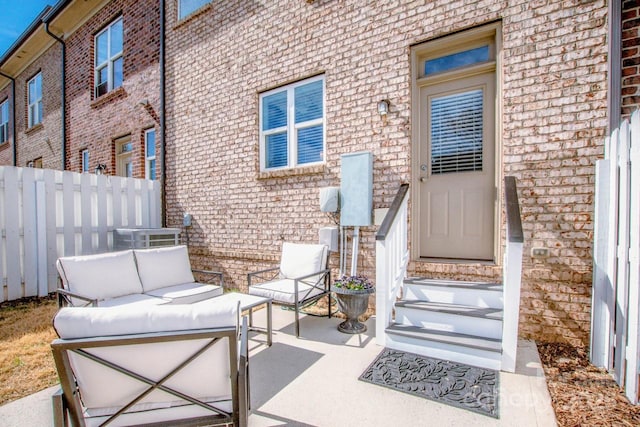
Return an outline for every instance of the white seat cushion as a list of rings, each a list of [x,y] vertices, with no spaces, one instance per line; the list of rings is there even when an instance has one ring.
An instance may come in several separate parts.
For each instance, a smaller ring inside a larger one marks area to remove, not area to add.
[[[160,298],[144,294],[132,294],[119,297],[98,301],[98,307],[108,307],[125,306],[132,307],[149,306],[166,304],[169,302]]]
[[[278,280],[267,282],[256,285],[252,285],[249,289],[249,294],[273,299],[274,301],[287,303],[288,304],[295,304],[295,293],[294,280],[288,279],[282,279]],[[323,293],[322,289],[312,289],[310,293],[309,290],[313,287],[303,282],[298,282],[298,301],[302,300],[302,298],[308,298]]]
[[[101,300],[133,294],[141,294],[143,289],[136,268],[133,250],[114,252],[95,255],[64,257],[59,258],[57,266],[65,288],[74,293],[94,299]]]
[[[54,327],[59,337],[67,339],[134,334],[153,332],[165,332],[197,329],[235,326],[237,322],[237,304],[217,304],[215,305],[171,305],[147,306],[138,310],[133,310],[129,307],[64,307],[60,309],[54,318]]]
[[[176,285],[195,282],[191,269],[187,247],[185,246],[176,246],[174,247],[169,247],[139,250],[134,251],[141,283],[145,292]]]
[[[222,295],[223,291],[222,287],[216,285],[204,284],[193,282],[153,290],[145,294],[149,296],[159,298],[171,304],[190,304],[216,297]]]
[[[280,268],[280,272],[283,278],[293,279],[306,276],[320,271],[326,268],[327,249],[325,245],[317,244],[299,244],[284,242],[282,246],[282,251]]]

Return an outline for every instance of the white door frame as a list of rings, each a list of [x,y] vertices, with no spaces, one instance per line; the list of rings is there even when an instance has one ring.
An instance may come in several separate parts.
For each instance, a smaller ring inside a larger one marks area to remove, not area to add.
[[[503,199],[502,190],[502,178],[503,174],[502,163],[502,63],[501,24],[497,22],[420,44],[412,47],[410,56],[411,76],[411,117],[412,121],[411,144],[411,184],[413,188],[420,189],[420,145],[422,138],[420,127],[420,81],[423,73],[422,66],[425,56],[443,54],[471,48],[474,41],[491,40],[495,51],[495,61],[491,64],[481,64],[458,71],[448,72],[437,80],[444,81],[478,73],[484,73],[494,68],[496,78],[495,93],[495,152],[494,150],[496,201],[494,211],[494,249],[493,264],[501,265],[502,255],[502,216],[500,207]],[[420,257],[421,252],[420,206],[420,191],[412,191],[411,212],[411,243],[410,248],[411,260],[426,260]],[[485,262],[473,260],[474,263]]]

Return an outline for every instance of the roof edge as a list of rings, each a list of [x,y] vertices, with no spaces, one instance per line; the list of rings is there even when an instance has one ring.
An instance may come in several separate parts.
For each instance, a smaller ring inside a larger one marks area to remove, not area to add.
[[[0,68],[6,63],[9,58],[13,56],[20,47],[38,28],[43,21],[44,17],[48,16],[49,12],[53,9],[51,6],[46,6],[34,20],[27,28],[9,48],[0,58]],[[64,0],[65,4],[68,0]],[[63,3],[62,1],[57,4]]]

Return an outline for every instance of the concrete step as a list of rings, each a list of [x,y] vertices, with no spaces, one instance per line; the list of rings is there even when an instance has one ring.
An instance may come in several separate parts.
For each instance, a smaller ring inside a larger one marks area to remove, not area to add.
[[[483,308],[492,308],[503,309],[503,285],[495,283],[460,281],[432,279],[418,278],[411,278],[404,281],[403,292],[403,299],[408,300],[419,300],[436,303],[441,303],[452,304]]]
[[[463,334],[493,339],[502,339],[502,310],[498,308],[484,307],[476,307],[457,304],[452,304],[414,300],[396,302],[396,312],[395,319],[396,323],[411,326],[416,326],[432,330]]]
[[[434,330],[413,326],[394,324],[386,329],[385,346],[392,348],[415,353],[431,357],[454,361],[484,368],[499,370],[501,361],[501,341],[497,339],[484,338],[466,334]]]

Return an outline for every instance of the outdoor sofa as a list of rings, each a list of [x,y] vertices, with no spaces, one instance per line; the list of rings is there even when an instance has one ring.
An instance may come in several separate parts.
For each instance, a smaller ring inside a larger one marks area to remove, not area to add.
[[[219,296],[223,294],[223,275],[219,272],[203,270],[192,270],[186,245],[158,248],[129,250],[92,255],[60,257],[56,263],[62,285],[58,291],[59,306],[96,306],[100,307],[162,305],[169,304],[190,304]],[[194,279],[193,272],[210,275],[215,278],[216,284],[199,283]]]
[[[51,345],[62,389],[53,396],[54,426],[67,426],[70,420],[74,426],[123,425],[212,425],[232,423],[236,426],[246,426],[248,414],[248,392],[247,321],[243,317],[242,330],[237,331],[239,307],[230,304],[194,305],[150,305],[107,307],[62,307],[54,318],[54,327],[59,337]]]

